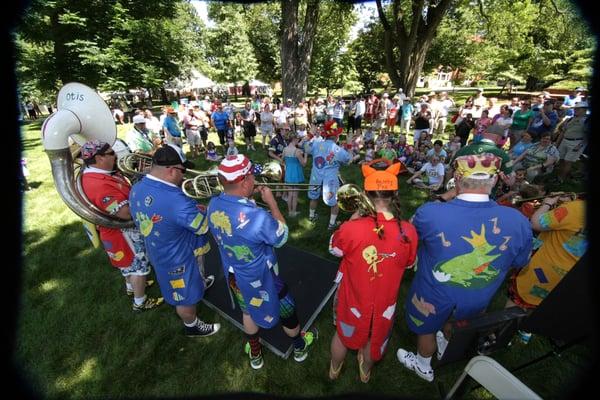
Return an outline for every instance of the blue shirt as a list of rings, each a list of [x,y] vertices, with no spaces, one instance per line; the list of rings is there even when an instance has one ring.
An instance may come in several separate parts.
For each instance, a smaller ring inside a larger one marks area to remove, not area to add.
[[[177,121],[172,116],[168,115],[164,120],[163,123],[163,127],[167,129],[170,135],[174,137],[181,137],[181,133],[179,125]]]
[[[514,146],[512,150],[512,155],[514,159],[522,154],[535,143],[532,142],[526,143],[521,140]]]
[[[217,111],[213,113],[211,117],[214,125],[217,130],[226,130],[227,128],[227,123],[229,119],[228,115],[226,112],[222,111]]]
[[[516,209],[500,206],[493,201],[481,202],[471,202],[455,199],[447,203],[432,202],[426,203],[417,209],[412,222],[416,228],[420,242],[418,250],[418,268],[410,290],[417,288],[419,293],[427,293],[428,301],[436,303],[451,303],[466,309],[485,308],[504,280],[507,273],[511,267],[520,268],[527,265],[532,248],[532,229],[528,220]],[[471,317],[463,315],[456,315],[459,319]]]
[[[231,272],[235,273],[236,282],[241,292],[248,311],[254,322],[259,326],[265,328],[270,328],[276,325],[279,319],[279,305],[278,292],[275,287],[271,267],[276,274],[278,268],[274,247],[282,247],[287,240],[289,227],[276,219],[268,212],[250,200],[242,197],[222,193],[210,200],[207,213],[209,218],[209,228],[218,245],[225,277]]]
[[[208,226],[204,207],[185,195],[179,187],[146,176],[132,187],[129,200],[131,214],[136,225],[144,236],[147,254],[154,268],[161,290],[166,302],[172,305],[194,305],[202,298],[204,291],[204,282],[199,272],[197,257],[208,252],[210,248],[206,235]]]

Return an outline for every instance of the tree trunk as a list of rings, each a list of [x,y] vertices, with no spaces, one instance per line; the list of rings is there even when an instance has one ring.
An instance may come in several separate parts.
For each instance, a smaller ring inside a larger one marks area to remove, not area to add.
[[[391,6],[393,16],[389,22],[382,5],[381,0],[376,0],[379,17],[383,27],[386,69],[396,89],[402,88],[404,93],[408,96],[413,96],[427,53],[434,38],[438,27],[447,11],[455,0],[439,0],[435,7],[429,7],[427,15],[427,21],[422,20],[422,12],[425,5],[425,0],[412,0],[410,18],[402,12],[401,0],[394,0]]]
[[[166,91],[164,87],[161,87],[160,89],[161,93],[161,97],[162,103],[168,103],[169,101]]]
[[[282,13],[281,28],[281,56],[282,78],[282,97],[285,99],[290,98],[296,103],[301,100],[306,96],[308,84],[308,73],[310,68],[314,39],[316,33],[319,10],[319,0],[308,0],[304,22],[301,32],[299,30],[298,18],[299,0],[281,0],[281,9]]]

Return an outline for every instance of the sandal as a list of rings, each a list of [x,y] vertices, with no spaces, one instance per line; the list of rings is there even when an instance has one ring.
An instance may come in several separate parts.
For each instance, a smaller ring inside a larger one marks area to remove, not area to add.
[[[367,384],[370,378],[370,372],[372,371],[368,371],[366,374],[363,370],[364,358],[362,354],[363,353],[359,351],[357,357],[359,365],[360,381]]]
[[[343,364],[343,360],[340,364],[337,369],[334,369],[333,364],[333,360],[330,361],[329,378],[331,380],[336,380],[339,376],[340,375]]]

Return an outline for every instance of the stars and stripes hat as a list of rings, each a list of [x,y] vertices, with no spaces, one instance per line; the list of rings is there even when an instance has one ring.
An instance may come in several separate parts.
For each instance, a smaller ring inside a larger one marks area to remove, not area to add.
[[[109,144],[98,140],[92,140],[85,143],[81,148],[81,155],[84,160],[88,160],[92,158],[98,154],[103,154],[110,146]]]
[[[228,156],[223,159],[219,165],[218,170],[219,175],[225,179],[229,183],[235,183],[243,180],[245,176],[254,174],[253,165],[249,158],[242,154]]]

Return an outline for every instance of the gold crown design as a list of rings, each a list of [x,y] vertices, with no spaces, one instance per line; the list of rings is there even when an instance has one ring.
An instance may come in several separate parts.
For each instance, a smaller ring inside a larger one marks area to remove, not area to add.
[[[473,246],[473,248],[476,248],[484,245],[488,243],[485,237],[485,227],[483,223],[481,226],[481,233],[479,234],[472,230],[470,231],[471,237],[471,238],[463,236],[462,237],[462,238]]]
[[[455,169],[458,174],[466,178],[481,179],[487,179],[495,175],[501,167],[501,159],[493,154],[489,153],[483,153],[481,154],[467,155],[455,158]]]

